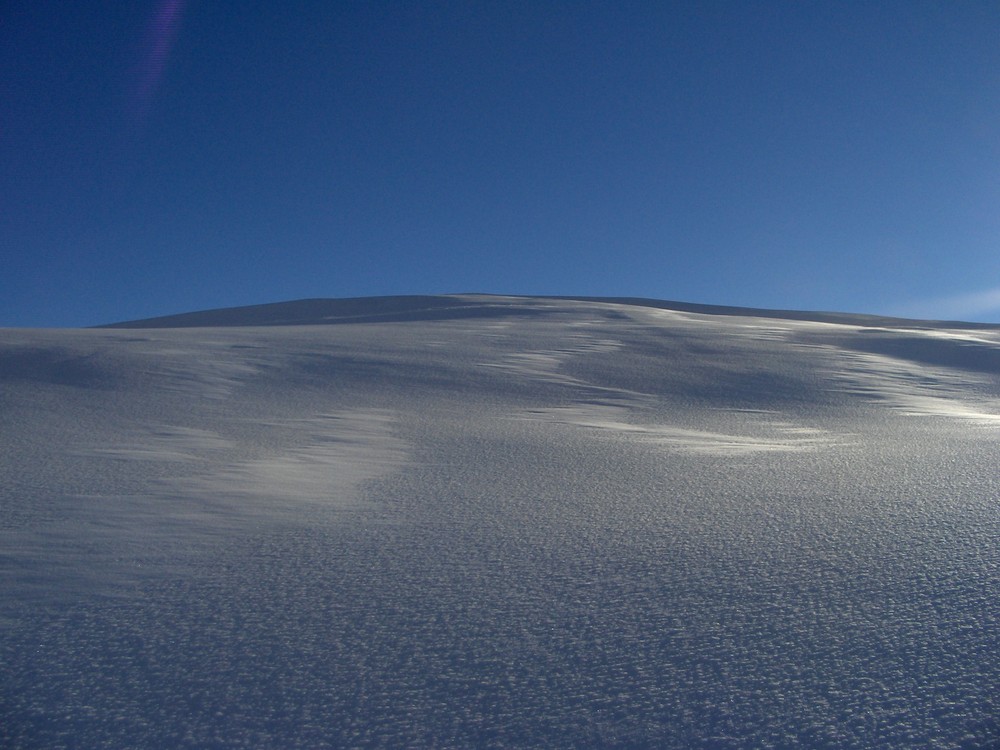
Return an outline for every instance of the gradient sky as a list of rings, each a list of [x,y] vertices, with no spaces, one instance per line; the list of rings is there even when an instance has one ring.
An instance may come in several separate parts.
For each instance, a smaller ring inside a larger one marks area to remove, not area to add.
[[[300,298],[458,292],[642,296],[705,303],[1000,320],[1000,4],[993,2],[350,2],[256,3],[144,0],[126,3],[7,0],[0,10],[0,326],[79,326],[193,310]]]

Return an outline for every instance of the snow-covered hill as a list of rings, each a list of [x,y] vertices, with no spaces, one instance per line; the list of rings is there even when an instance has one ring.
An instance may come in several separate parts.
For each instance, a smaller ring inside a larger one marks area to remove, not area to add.
[[[89,330],[0,330],[0,745],[13,748],[106,747],[996,747],[1000,736],[1000,329],[980,326],[687,306],[652,301],[460,296],[307,301],[196,313]]]

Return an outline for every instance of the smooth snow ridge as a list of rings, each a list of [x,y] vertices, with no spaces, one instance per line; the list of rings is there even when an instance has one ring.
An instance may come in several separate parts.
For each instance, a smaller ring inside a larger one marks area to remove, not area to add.
[[[1000,333],[993,329],[826,315],[775,314],[627,301],[463,295],[286,303],[79,331],[0,330],[0,664],[0,747],[261,748],[373,747],[990,748],[1000,744],[1000,472]]]

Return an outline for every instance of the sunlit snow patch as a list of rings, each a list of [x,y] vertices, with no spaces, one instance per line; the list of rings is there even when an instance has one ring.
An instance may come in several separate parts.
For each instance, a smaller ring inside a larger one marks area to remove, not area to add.
[[[780,421],[762,421],[754,424],[759,434],[740,434],[694,429],[675,425],[655,424],[635,424],[622,421],[621,416],[627,411],[621,407],[582,405],[578,407],[561,407],[531,411],[525,418],[602,431],[612,434],[637,438],[684,452],[721,456],[768,452],[802,452],[811,451],[835,443],[833,437],[822,430]]]
[[[193,476],[172,478],[164,483],[165,493],[178,492],[185,496],[227,498],[244,506],[250,501],[261,501],[269,512],[274,512],[273,501],[283,501],[294,503],[314,502],[343,507],[355,502],[356,489],[362,482],[389,472],[406,460],[406,446],[392,434],[394,419],[390,412],[375,410],[337,413],[281,424],[307,439],[303,445],[286,448],[283,452],[219,466]]]
[[[846,352],[842,354],[845,364],[838,378],[847,384],[846,390],[884,402],[893,409],[908,416],[947,418],[974,422],[984,426],[1000,426],[1000,401],[985,394],[977,397],[976,389],[988,390],[989,381],[976,373],[964,370],[952,371],[945,367],[936,367],[882,354],[862,352]]]

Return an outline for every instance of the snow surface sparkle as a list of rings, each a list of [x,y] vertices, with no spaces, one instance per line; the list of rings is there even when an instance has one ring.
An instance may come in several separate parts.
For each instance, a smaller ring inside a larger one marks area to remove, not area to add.
[[[591,301],[469,296],[400,301],[358,300],[324,313],[322,301],[205,314],[170,324],[194,327],[73,330],[0,330],[0,745],[7,747],[703,747],[988,748],[1000,742],[1000,331],[706,314]]]

